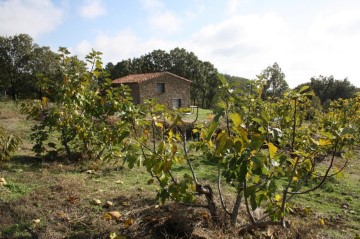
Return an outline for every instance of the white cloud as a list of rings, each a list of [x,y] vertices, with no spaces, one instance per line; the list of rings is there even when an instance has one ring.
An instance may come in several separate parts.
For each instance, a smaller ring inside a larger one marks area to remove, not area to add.
[[[238,9],[240,5],[246,1],[247,0],[228,0],[227,3],[227,11],[231,14],[235,13]]]
[[[185,48],[192,51],[202,59],[210,61],[222,72],[252,79],[264,69],[275,62],[278,62],[283,71],[290,86],[294,87],[301,83],[308,82],[312,76],[325,75],[332,75],[339,80],[348,77],[353,84],[360,86],[360,75],[357,64],[360,53],[360,10],[341,11],[327,12],[314,18],[300,28],[294,28],[286,18],[275,14],[253,15],[234,15],[216,24],[204,26],[201,30],[194,34]]]
[[[164,35],[175,33],[181,31],[182,21],[174,12],[168,10],[162,0],[140,0],[141,3],[144,9],[146,9],[148,13],[147,19],[147,23],[149,27],[148,29],[152,35],[156,35],[161,34],[166,34]]]
[[[103,53],[103,57],[104,62],[112,62],[115,64],[121,60],[140,56],[150,52],[157,49],[169,50],[176,47],[176,43],[166,41],[157,39],[151,39],[145,40],[139,37],[129,30],[124,30],[113,36],[109,36],[103,33],[99,33],[93,42],[83,41],[77,45],[74,49],[74,53],[78,55],[82,58],[90,52],[92,48]]]
[[[173,33],[180,29],[181,24],[181,20],[176,17],[176,15],[170,12],[163,12],[165,13],[156,14],[152,15],[149,20],[150,28],[155,31],[162,33]]]
[[[141,3],[144,8],[151,10],[155,10],[160,9],[164,7],[164,2],[163,4],[162,0],[141,0]]]
[[[313,68],[313,75],[333,75],[337,78],[343,79],[348,76],[350,80],[360,86],[360,73],[356,70],[358,67],[358,58],[360,54],[360,9],[350,9],[348,10],[328,12],[320,15],[315,18],[305,35],[305,41],[301,48],[303,60],[307,56],[307,64]]]
[[[280,61],[281,52],[287,51],[288,45],[287,43],[288,37],[287,38],[288,27],[284,19],[274,14],[268,14],[264,15],[235,15],[217,24],[210,25],[203,27],[200,31],[193,35],[192,39],[188,44],[188,49],[192,50],[201,58],[211,62],[222,72],[250,78],[254,78],[260,71],[276,61]]]
[[[106,12],[106,8],[105,8],[100,0],[85,0],[84,3],[84,7],[83,5],[80,9],[80,13],[82,17],[87,18],[94,18],[105,15],[107,11]]]
[[[58,25],[60,25],[63,19],[63,14],[62,10],[55,7],[50,0],[12,0],[6,1],[0,1],[0,22],[3,24],[0,24],[0,35],[13,35],[21,33],[26,33],[30,35],[35,38],[39,37],[42,34],[53,31]]]

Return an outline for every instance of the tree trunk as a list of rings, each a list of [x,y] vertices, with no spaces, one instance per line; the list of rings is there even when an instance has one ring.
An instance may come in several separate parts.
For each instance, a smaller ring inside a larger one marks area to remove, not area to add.
[[[68,144],[69,140],[65,137],[65,132],[66,131],[62,130],[62,134],[64,138],[63,137],[62,144],[65,148],[66,154],[69,161],[71,161],[72,157],[71,149],[70,148]]]
[[[235,227],[237,222],[237,218],[239,211],[241,203],[242,197],[242,190],[239,190],[237,195],[236,200],[234,205],[233,210],[231,214],[230,222],[233,227]]]
[[[16,91],[14,87],[10,87],[10,92],[9,93],[13,101],[16,101],[17,100],[17,96]]]
[[[207,201],[208,209],[210,213],[212,220],[215,224],[219,224],[219,216],[216,204],[214,199],[214,195],[212,190],[210,186],[208,185],[203,186],[198,184],[197,186],[196,184],[196,189],[197,193],[204,195],[205,195]]]

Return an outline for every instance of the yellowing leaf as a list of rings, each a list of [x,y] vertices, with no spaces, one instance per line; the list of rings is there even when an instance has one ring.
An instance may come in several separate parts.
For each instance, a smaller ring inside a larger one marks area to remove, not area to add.
[[[280,201],[282,198],[282,196],[278,194],[274,196],[276,197],[274,198],[276,202],[277,200],[277,202]]]
[[[47,106],[48,102],[48,98],[46,97],[42,97],[42,102],[41,100],[42,106]]]
[[[310,88],[309,85],[305,85],[303,86],[302,86],[298,92],[301,93],[305,91]]]
[[[124,227],[127,228],[134,224],[134,220],[132,219],[128,219],[124,221]]]
[[[126,236],[120,235],[118,235],[114,232],[113,232],[109,234],[109,238],[112,239],[126,239]]]
[[[168,136],[169,142],[172,140],[173,136],[173,132],[171,129],[168,133]]]
[[[230,114],[230,118],[232,121],[234,126],[237,127],[241,125],[242,121],[240,115],[236,113],[232,113]]]
[[[335,171],[338,172],[335,176],[336,179],[339,180],[343,178],[345,174],[344,173],[343,171],[338,171],[340,170],[335,167]]]
[[[319,221],[319,224],[323,226],[324,224],[325,226],[325,222],[323,218],[319,218],[318,223]]]
[[[312,138],[310,138],[310,141],[316,145],[319,145],[319,142]]]
[[[109,234],[109,238],[111,239],[115,239],[117,236],[118,235],[114,232],[112,232]]]
[[[331,143],[331,141],[326,139],[319,139],[319,145],[322,146],[330,145]]]
[[[159,122],[155,121],[155,125],[160,128],[163,128],[163,124]]]
[[[273,143],[269,142],[268,145],[270,158],[274,158],[275,155],[278,149]]]

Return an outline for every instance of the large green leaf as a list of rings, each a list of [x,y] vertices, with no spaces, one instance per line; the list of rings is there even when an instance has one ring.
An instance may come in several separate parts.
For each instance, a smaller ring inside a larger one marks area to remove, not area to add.
[[[260,134],[255,133],[252,135],[251,142],[252,149],[257,150],[264,144],[264,136]]]
[[[205,137],[207,141],[208,139],[208,142],[211,138],[213,134],[218,126],[218,123],[216,122],[212,122],[209,127],[207,131],[206,132],[206,137]]]

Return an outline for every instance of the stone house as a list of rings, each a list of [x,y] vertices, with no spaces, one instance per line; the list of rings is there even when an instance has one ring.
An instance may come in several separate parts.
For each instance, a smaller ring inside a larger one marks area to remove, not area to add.
[[[168,72],[157,72],[155,73],[135,74],[127,76],[113,80],[113,85],[122,84],[128,85],[131,90],[132,97],[135,104],[140,104],[144,102],[144,100],[151,99],[155,99],[157,103],[163,104],[170,108],[190,107],[190,89],[191,81],[182,77],[176,75]]]

